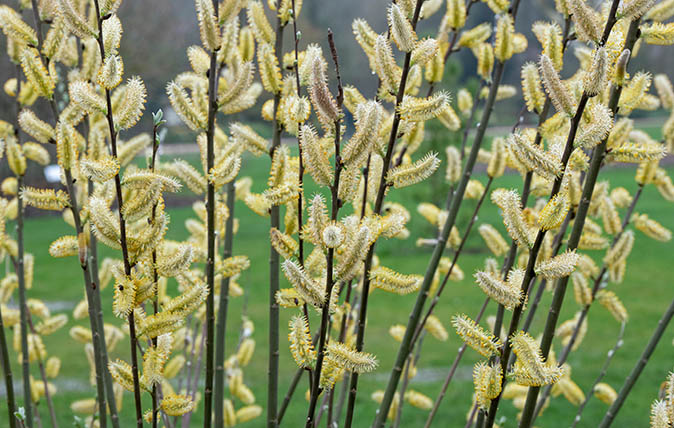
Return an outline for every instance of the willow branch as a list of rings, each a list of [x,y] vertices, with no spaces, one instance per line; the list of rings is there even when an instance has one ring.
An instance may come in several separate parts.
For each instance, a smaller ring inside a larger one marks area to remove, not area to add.
[[[605,138],[594,150],[582,194],[581,200],[567,245],[569,251],[575,250],[578,246],[589,208],[589,204],[606,151],[608,138]],[[547,356],[551,347],[557,322],[569,279],[568,275],[557,282],[541,341],[541,351],[544,358]],[[523,412],[520,427],[530,427],[534,420],[533,413],[535,408],[540,387],[531,387],[528,392],[527,399]],[[631,22],[626,36],[624,48],[631,50],[636,42],[640,19]],[[620,95],[622,91],[622,86],[614,85],[611,90],[608,106],[614,116],[617,111]],[[607,40],[612,24],[615,20],[615,15],[619,1],[614,0],[604,34],[603,43]]]

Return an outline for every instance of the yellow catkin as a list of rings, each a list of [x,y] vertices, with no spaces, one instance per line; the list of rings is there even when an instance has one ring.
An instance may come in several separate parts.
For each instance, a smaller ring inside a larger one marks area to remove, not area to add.
[[[499,339],[486,331],[472,320],[465,315],[457,315],[452,318],[452,324],[457,332],[462,338],[468,346],[475,350],[483,356],[488,357],[498,354],[500,351],[499,349],[502,344]]]

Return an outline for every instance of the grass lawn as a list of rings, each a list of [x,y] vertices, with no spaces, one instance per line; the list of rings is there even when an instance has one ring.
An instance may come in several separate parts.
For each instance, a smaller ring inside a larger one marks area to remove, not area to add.
[[[638,232],[623,283],[609,285],[622,299],[630,314],[623,347],[615,357],[605,380],[617,390],[636,360],[661,314],[674,296],[672,284],[672,244],[654,241]],[[238,281],[248,290],[248,314],[255,323],[256,350],[253,359],[244,372],[245,381],[254,391],[259,404],[264,407],[266,402],[268,273],[268,219],[259,217],[238,202],[235,213],[241,224],[234,245],[234,254],[247,254],[253,264]],[[458,262],[465,275],[464,281],[450,283],[435,312],[450,332],[448,341],[440,342],[429,336],[425,339],[417,376],[409,386],[434,398],[461,342],[451,328],[450,319],[453,314],[464,313],[474,317],[484,299],[482,292],[473,284],[472,273],[483,265],[487,252],[478,233],[474,233]],[[405,324],[415,296],[398,296],[375,290],[371,296],[365,350],[376,354],[381,364],[374,373],[361,376],[354,427],[366,427],[371,423],[377,406],[369,397],[375,390],[384,388],[399,344],[387,334],[392,324]],[[36,264],[34,285],[29,295],[43,300],[75,303],[84,297],[81,279],[81,272],[74,259],[52,259],[47,252],[49,244],[59,236],[71,232],[60,217],[43,216],[26,221],[26,249],[35,255]],[[54,398],[60,425],[64,427],[71,426],[73,417],[69,404],[75,400],[92,397],[94,389],[88,386],[89,370],[82,346],[69,338],[68,331],[74,325],[88,326],[88,320],[73,321],[71,317],[67,326],[45,340],[49,353],[60,357],[63,362],[60,377],[54,382],[60,390]],[[650,404],[657,396],[660,384],[674,365],[672,342],[674,328],[670,327],[613,426],[634,427],[647,425]],[[573,369],[572,377],[584,391],[591,385],[618,333],[619,326],[606,310],[598,305],[590,311],[588,333],[582,345],[569,359]],[[414,244],[418,237],[431,237],[435,231],[418,215],[414,215],[409,225],[411,235],[406,242],[390,241],[378,243],[377,252],[381,263],[400,272],[423,274],[431,249],[418,249]],[[463,426],[472,396],[472,366],[479,358],[474,351],[468,349],[437,417],[435,426]],[[674,229],[674,210],[653,187],[647,187],[637,207],[637,212],[645,212],[670,229]],[[538,422],[539,427],[569,427],[577,409],[560,396],[553,400]],[[390,200],[403,203],[414,214],[418,203],[433,197],[443,199],[447,188],[439,186],[435,194],[424,185],[390,193]],[[287,346],[286,323],[295,310],[282,309],[280,402],[296,368]],[[284,426],[294,427],[303,425],[307,404],[304,397],[308,382],[304,378],[284,420]],[[194,214],[189,206],[169,208],[171,219],[170,238],[179,239],[186,237],[184,221]],[[255,179],[254,191],[261,190],[268,167],[267,159],[244,159],[244,171]],[[634,192],[633,168],[605,170],[600,177]],[[238,298],[232,301],[227,336],[230,350],[237,339],[243,300]],[[595,427],[608,407],[594,398],[587,407],[581,426]],[[403,414],[402,427],[422,426],[428,412],[407,406]],[[477,223],[489,222],[504,230],[493,204],[487,200]],[[511,402],[502,402],[499,414],[506,418],[501,427],[516,427],[516,411]],[[123,426],[132,426],[134,414],[131,394],[126,392],[122,412]],[[552,293],[546,294],[532,331],[536,335],[541,331]],[[521,188],[520,176],[509,175],[497,180],[495,187]],[[102,291],[107,321],[122,324],[111,316],[112,286]],[[565,302],[560,322],[569,319],[578,308],[570,292]],[[461,211],[459,225],[462,232],[476,201],[466,200]],[[118,344],[111,357],[128,358],[128,341]],[[46,407],[42,402],[40,407],[43,423],[48,426]],[[264,426],[264,416],[245,425]],[[118,255],[104,247],[101,251],[103,256]],[[146,409],[151,405],[147,393],[142,399]],[[15,380],[20,378],[20,367],[14,365]],[[199,413],[192,420],[192,426],[199,426]],[[496,312],[493,302],[488,309],[489,314]],[[175,284],[170,284],[169,293],[175,294]],[[318,326],[318,318],[313,317],[312,326]],[[598,260],[604,252],[594,252]],[[315,191],[308,186],[307,196]],[[562,348],[556,340],[555,349]]]

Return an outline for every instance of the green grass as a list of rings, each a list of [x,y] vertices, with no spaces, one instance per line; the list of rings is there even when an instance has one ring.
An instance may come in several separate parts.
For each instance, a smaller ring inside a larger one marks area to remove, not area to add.
[[[609,285],[622,299],[630,314],[623,347],[615,357],[605,380],[617,389],[637,359],[659,317],[672,298],[672,244],[653,241],[638,232],[623,283]],[[256,352],[244,374],[245,382],[254,390],[259,405],[266,406],[267,343],[268,219],[257,216],[238,202],[235,213],[241,224],[234,245],[234,254],[247,254],[252,262],[251,268],[242,275],[239,282],[248,290],[248,315],[255,323]],[[458,312],[474,316],[485,297],[472,281],[472,273],[481,267],[487,253],[479,236],[475,231],[458,263],[466,275],[463,281],[450,283],[435,313],[450,331],[449,340],[443,343],[428,336],[418,366],[421,374],[409,386],[434,398],[461,342],[451,329],[449,317]],[[371,297],[365,350],[376,354],[381,364],[377,371],[361,377],[354,426],[367,427],[372,421],[377,406],[370,398],[371,392],[385,387],[398,345],[387,333],[392,324],[405,323],[416,296],[395,296],[375,289]],[[78,301],[84,297],[79,266],[74,259],[52,259],[47,252],[48,245],[60,235],[73,232],[59,217],[30,218],[26,223],[26,249],[35,255],[36,267],[34,285],[28,296],[50,301]],[[75,325],[89,326],[86,319],[76,321],[71,318],[67,326],[45,340],[49,353],[60,357],[63,362],[60,376],[55,382],[60,390],[54,398],[60,426],[71,426],[73,416],[69,406],[73,400],[92,397],[94,389],[88,386],[89,370],[82,346],[69,338],[68,330]],[[573,367],[573,378],[584,391],[590,386],[603,362],[607,351],[613,346],[619,327],[607,311],[597,305],[589,313],[589,331],[579,350],[571,355],[569,361]],[[643,426],[647,424],[650,403],[657,397],[659,386],[672,366],[672,331],[670,327],[617,419],[615,426]],[[431,237],[435,231],[419,216],[414,215],[409,225],[411,235],[407,241],[385,241],[378,244],[377,253],[382,264],[404,273],[424,273],[431,249],[418,249],[413,245],[418,237]],[[479,355],[468,349],[437,417],[436,426],[463,426],[472,395],[471,370]],[[636,210],[647,213],[670,229],[674,228],[672,206],[663,201],[655,189],[647,187]],[[413,214],[418,203],[429,199],[442,200],[447,189],[441,185],[432,190],[423,185],[390,193],[390,200],[403,203]],[[538,422],[541,427],[567,427],[571,422],[577,409],[560,396],[553,400]],[[296,369],[287,346],[285,327],[294,310],[282,309],[280,402]],[[305,377],[284,421],[284,426],[300,426],[303,422],[307,405],[304,396],[308,383]],[[186,238],[184,221],[193,215],[190,207],[169,208],[171,218],[170,239]],[[231,302],[227,336],[228,349],[232,349],[238,335],[243,299],[238,297]],[[268,164],[267,159],[244,159],[244,171],[255,179],[254,192],[262,189]],[[603,172],[601,177],[634,192],[633,169],[611,169]],[[596,426],[608,407],[595,399],[587,406],[581,426]],[[428,412],[407,406],[403,414],[402,427],[422,426]],[[478,222],[489,222],[499,227],[500,220],[493,204],[486,202]],[[511,402],[503,402],[499,414],[507,418],[502,427],[514,427],[516,411]],[[133,422],[132,394],[126,393],[122,412],[123,426],[131,426]],[[112,289],[109,285],[102,293],[107,322],[122,323],[111,316]],[[547,292],[532,331],[536,335],[541,331],[551,294]],[[521,179],[514,174],[498,179],[495,186],[521,188]],[[466,200],[462,208],[458,224],[463,232],[475,200]],[[564,305],[560,322],[572,317],[578,308],[570,294]],[[128,341],[122,341],[110,355],[128,359]],[[40,405],[43,422],[48,425],[45,404]],[[102,247],[101,256],[117,256],[113,251]],[[246,426],[264,426],[264,416]],[[142,399],[146,409],[151,405],[147,393]],[[192,426],[198,426],[200,419],[198,413],[192,420]],[[73,384],[86,387],[81,391],[72,391]],[[495,305],[489,304],[488,314],[495,313]],[[175,284],[170,284],[169,293],[176,294]],[[20,369],[15,364],[15,378],[19,379]],[[312,317],[312,327],[318,325],[318,317]],[[315,188],[307,186],[307,195],[313,194]],[[342,213],[347,214],[352,207],[346,206]],[[555,350],[562,348],[555,340]],[[597,260],[603,255],[595,251]]]

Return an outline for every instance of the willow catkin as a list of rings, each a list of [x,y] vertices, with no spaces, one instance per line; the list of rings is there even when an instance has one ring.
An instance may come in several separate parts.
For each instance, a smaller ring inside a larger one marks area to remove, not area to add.
[[[47,143],[54,139],[55,133],[53,128],[47,123],[39,119],[33,111],[26,108],[21,111],[18,118],[19,125],[21,129],[41,143]]]
[[[449,94],[445,92],[439,92],[426,98],[420,98],[409,96],[405,96],[399,108],[399,113],[402,119],[409,122],[426,121],[438,117],[448,104],[450,100]]]
[[[473,48],[473,52],[477,59],[477,71],[478,75],[482,77],[486,81],[490,81],[494,63],[494,57],[493,48],[491,44],[487,43],[481,43]]]
[[[350,371],[358,373],[364,373],[373,371],[378,365],[377,359],[371,354],[354,350],[345,344],[333,341],[330,341],[327,346],[326,359],[327,359]]]
[[[505,171],[506,163],[506,154],[507,156],[506,144],[503,138],[494,138],[491,149],[491,156],[489,162],[487,166],[487,173],[489,177],[493,178],[497,178],[503,175]]]
[[[475,400],[480,409],[485,410],[489,408],[492,399],[497,398],[501,392],[502,380],[502,370],[500,364],[491,364],[481,361],[474,366],[473,373],[473,378],[475,393]]]
[[[46,189],[40,189],[32,187],[23,187],[20,191],[20,195],[27,205],[35,207],[39,209],[60,211],[69,206],[70,205],[68,195],[64,192],[60,190]]]
[[[290,343],[290,349],[294,359],[299,367],[310,367],[313,363],[316,357],[316,352],[314,348],[309,330],[308,323],[304,316],[293,316],[289,323],[290,330],[288,335],[288,339]]]
[[[476,282],[478,285],[488,296],[502,305],[508,310],[512,310],[516,307],[520,305],[523,297],[520,285],[501,280],[498,275],[483,271],[478,271],[475,275]]]
[[[393,3],[390,7],[388,13],[388,22],[391,33],[391,36],[400,50],[404,52],[411,52],[414,48],[417,41],[417,37],[412,25],[397,4]]]
[[[533,112],[535,111],[540,113],[541,110],[545,101],[545,95],[541,87],[541,81],[537,66],[532,61],[524,64],[521,71],[522,89],[522,93],[525,100],[528,111]]]
[[[509,250],[509,246],[498,231],[490,224],[483,224],[478,227],[478,231],[492,253],[496,256],[500,256],[504,254]]]
[[[375,101],[366,101],[358,106],[356,112],[356,129],[353,135],[341,153],[342,159],[347,166],[360,167],[366,162],[369,155],[377,142],[377,138],[378,132],[381,126],[382,116],[382,110],[380,104]]]
[[[336,102],[329,89],[327,83],[327,78],[325,72],[326,63],[320,55],[316,55],[313,59],[311,66],[311,74],[309,90],[310,98],[320,121],[326,129],[332,129],[334,122],[338,119],[340,112]]]
[[[527,333],[520,331],[511,336],[511,345],[517,359],[512,375],[516,383],[526,386],[540,386],[552,384],[562,377],[563,372],[561,368],[544,360],[538,343]]]
[[[146,98],[146,89],[142,80],[138,77],[134,76],[125,83],[125,90],[122,98],[113,113],[115,124],[121,129],[128,129],[135,125],[139,120],[145,107],[144,106]]]
[[[386,179],[390,183],[395,187],[398,188],[409,186],[420,182],[424,180],[434,173],[440,165],[440,161],[437,157],[436,153],[431,152],[427,154],[422,158],[412,164],[406,165],[405,164],[392,168],[388,173]]]
[[[617,321],[623,323],[627,321],[628,317],[627,311],[623,304],[620,300],[615,293],[609,290],[599,290],[596,294],[596,298],[599,303],[606,308]]]
[[[21,66],[26,77],[36,91],[39,95],[48,99],[52,99],[53,94],[56,84],[56,80],[43,64],[38,51],[33,48],[25,48],[21,55]]]
[[[525,221],[520,206],[520,198],[517,192],[500,189],[493,192],[491,198],[494,203],[500,207],[503,220],[507,228],[509,235],[522,247],[532,247],[534,239],[532,235],[532,231]]]
[[[497,23],[494,44],[494,56],[502,63],[506,61],[512,57],[514,53],[514,26],[512,17],[508,14],[500,16]]]
[[[321,285],[311,278],[301,266],[292,260],[286,260],[282,265],[282,269],[286,277],[303,299],[305,301],[317,307],[321,307],[325,302],[325,297]]]
[[[544,54],[542,54],[539,60],[539,68],[545,88],[553,104],[558,112],[563,112],[570,116],[574,116],[575,104],[567,88],[560,78],[552,62],[548,56]],[[582,0],[573,0],[577,2]]]
[[[485,357],[490,357],[498,354],[502,345],[500,340],[485,330],[471,319],[465,315],[455,315],[452,319],[452,324],[457,332],[462,338],[467,345]]]
[[[532,171],[539,175],[551,181],[558,177],[561,173],[561,163],[549,152],[544,151],[539,145],[535,145],[528,136],[516,131],[508,137],[508,149],[510,156],[516,160],[518,164],[526,168],[527,171]]]
[[[380,35],[376,37],[374,45],[375,70],[381,81],[382,88],[381,90],[386,94],[393,94],[397,93],[400,77],[401,79],[401,71],[394,59],[390,43],[384,35]]]
[[[540,262],[536,265],[535,270],[536,274],[540,275],[549,280],[565,277],[571,274],[575,270],[579,255],[574,251],[568,251],[545,261]]]

